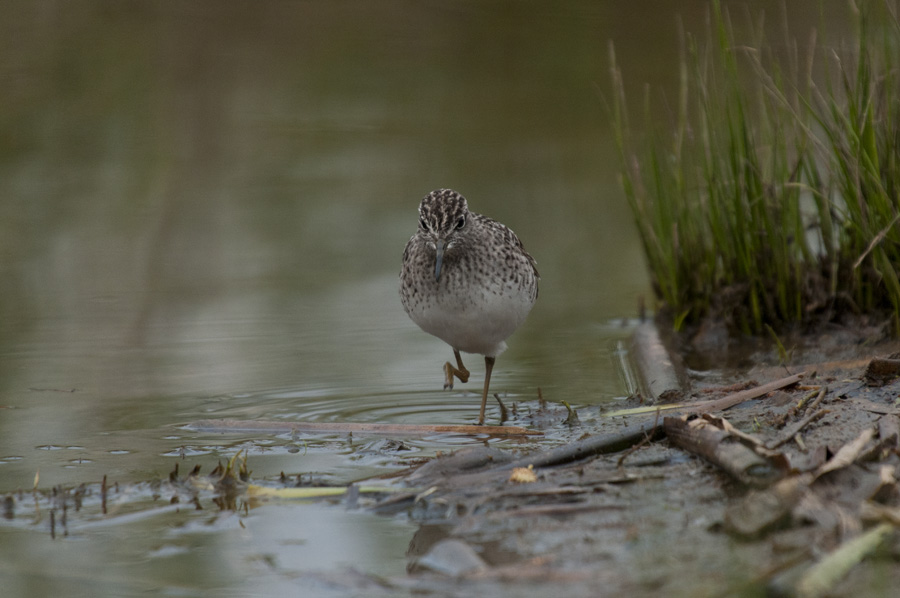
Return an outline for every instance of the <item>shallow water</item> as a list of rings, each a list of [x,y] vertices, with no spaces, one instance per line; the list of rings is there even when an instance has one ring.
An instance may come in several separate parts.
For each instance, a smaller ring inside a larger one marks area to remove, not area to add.
[[[223,418],[471,424],[477,416],[483,361],[470,355],[471,382],[443,392],[441,366],[453,353],[410,323],[399,304],[397,275],[402,248],[415,229],[418,199],[435,187],[454,187],[468,197],[471,207],[511,226],[537,260],[543,281],[537,306],[497,362],[491,387],[509,402],[533,403],[540,387],[546,399],[584,407],[610,401],[626,393],[615,367],[615,342],[627,337],[640,298],[650,296],[638,240],[617,183],[615,154],[606,123],[607,41],[615,39],[620,65],[636,81],[675,82],[676,15],[652,3],[572,3],[563,8],[538,3],[189,3],[18,3],[0,25],[0,39],[7,40],[0,62],[0,275],[0,492],[108,480],[126,484],[166,476],[176,462],[209,468],[247,447],[255,479],[303,473],[329,483],[345,483],[402,466],[405,460],[483,440],[452,437],[412,439],[398,452],[375,439],[196,434],[180,427],[196,418]],[[403,518],[382,518],[322,505],[265,506],[245,514],[171,513],[51,540],[46,520],[0,528],[0,571],[6,596],[58,592],[127,595],[161,590],[174,595],[275,595],[296,589],[300,572],[358,570],[384,575],[402,575],[415,525]],[[705,2],[680,7],[686,22],[702,22]]]

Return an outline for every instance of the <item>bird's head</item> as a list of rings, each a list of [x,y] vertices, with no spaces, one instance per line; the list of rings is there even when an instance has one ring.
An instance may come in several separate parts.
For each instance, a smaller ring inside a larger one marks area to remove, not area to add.
[[[435,280],[439,280],[444,260],[445,254],[449,253],[456,247],[464,243],[471,218],[466,199],[458,192],[448,189],[441,189],[430,192],[421,202],[419,208],[419,232],[424,238],[426,245],[435,251]]]

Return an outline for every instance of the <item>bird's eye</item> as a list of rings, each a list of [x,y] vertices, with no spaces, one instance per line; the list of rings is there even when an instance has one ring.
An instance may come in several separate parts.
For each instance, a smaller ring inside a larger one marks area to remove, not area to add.
[[[464,227],[466,223],[466,219],[465,216],[461,216],[458,220],[456,224],[456,229],[460,229]]]

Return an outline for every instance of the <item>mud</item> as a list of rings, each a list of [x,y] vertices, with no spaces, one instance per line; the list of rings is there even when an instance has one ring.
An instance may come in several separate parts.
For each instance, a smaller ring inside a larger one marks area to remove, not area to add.
[[[900,578],[900,534],[892,533],[877,552],[846,571],[817,594],[800,582],[816,563],[873,525],[900,512],[898,437],[900,379],[877,359],[877,381],[867,374],[873,357],[888,358],[898,349],[896,342],[872,342],[851,331],[837,331],[794,350],[789,364],[781,364],[776,350],[750,350],[745,358],[754,366],[713,372],[689,371],[691,391],[684,402],[706,401],[799,372],[806,373],[802,382],[717,414],[753,442],[781,472],[768,488],[754,491],[704,459],[675,446],[670,439],[643,442],[639,447],[553,466],[533,467],[534,483],[511,482],[511,466],[540,461],[542,454],[516,455],[485,449],[468,449],[436,460],[406,475],[406,483],[426,490],[415,498],[409,512],[423,526],[410,548],[410,576],[390,581],[389,587],[440,596],[501,595],[534,596],[760,596],[767,595],[892,596]],[[651,415],[592,419],[582,430],[587,438],[615,432],[663,416]],[[856,440],[857,450],[844,465],[834,459]]]

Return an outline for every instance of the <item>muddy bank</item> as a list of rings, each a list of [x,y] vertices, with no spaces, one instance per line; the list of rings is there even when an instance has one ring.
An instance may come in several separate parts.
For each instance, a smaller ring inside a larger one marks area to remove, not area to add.
[[[753,367],[716,374],[687,371],[690,388],[681,394],[682,409],[596,419],[584,428],[580,446],[604,444],[598,438],[632,437],[631,448],[609,445],[600,454],[580,455],[576,446],[569,459],[547,459],[547,453],[524,455],[486,449],[468,449],[435,460],[406,475],[405,483],[424,489],[407,507],[422,526],[410,548],[410,576],[389,581],[389,588],[423,591],[430,595],[609,596],[697,596],[768,595],[889,596],[900,581],[900,536],[893,527],[900,521],[900,459],[898,455],[900,372],[896,343],[848,343],[843,332],[792,355],[791,363],[783,366],[774,350],[752,354]],[[803,379],[725,410],[699,414],[687,407],[734,395],[800,373]],[[641,434],[631,434],[640,428],[659,432],[656,438]],[[400,507],[395,497],[381,508]]]

